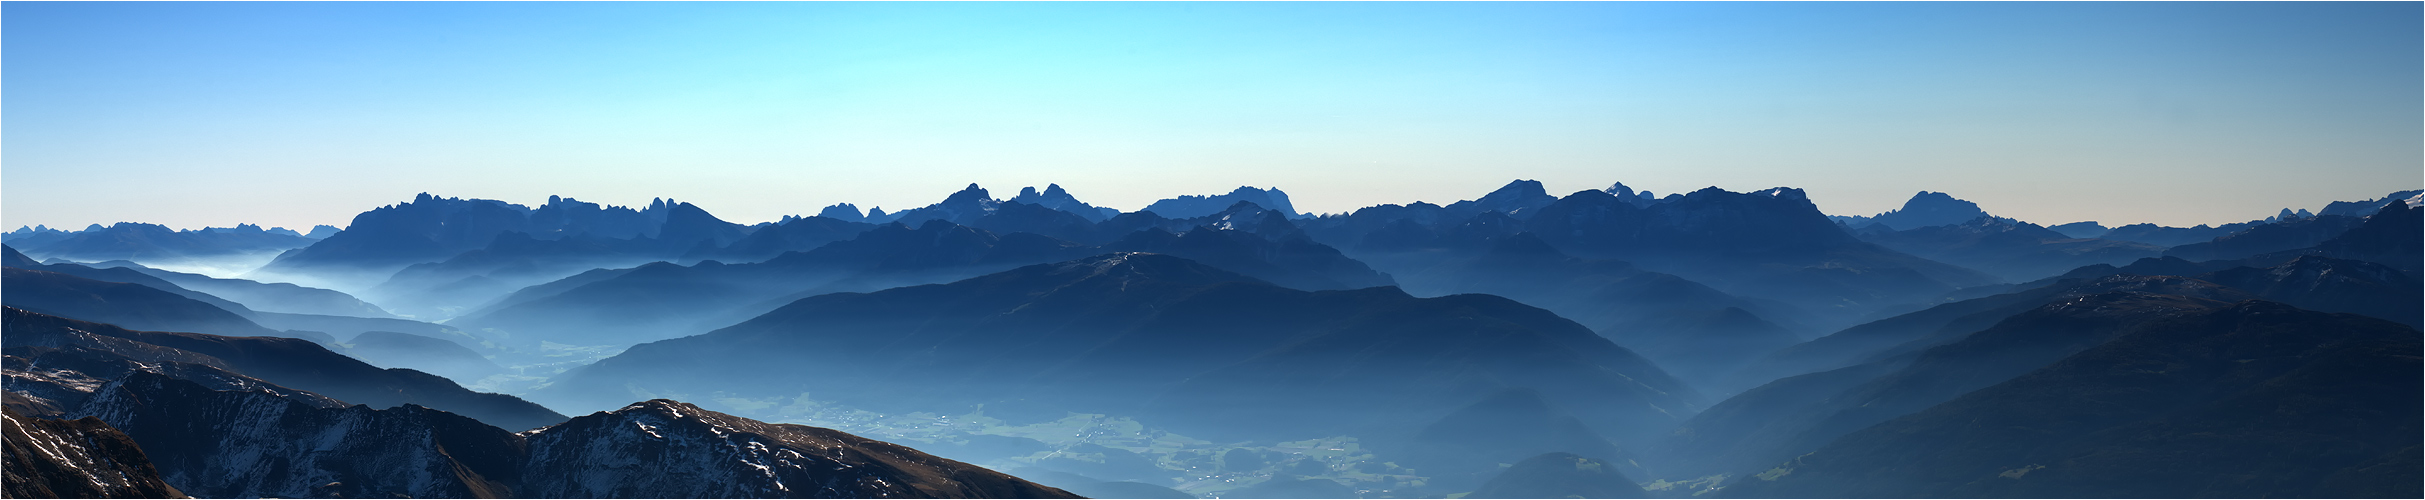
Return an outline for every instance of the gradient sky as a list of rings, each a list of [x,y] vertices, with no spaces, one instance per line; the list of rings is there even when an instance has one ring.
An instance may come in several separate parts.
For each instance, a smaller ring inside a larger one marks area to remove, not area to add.
[[[2414,3],[171,3],[5,2],[0,17],[0,224],[70,226],[136,220],[178,227],[335,224],[421,192],[539,204],[550,194],[630,206],[661,196],[694,202],[732,222],[761,222],[843,201],[895,210],[928,204],[973,181],[1006,198],[1022,186],[1060,183],[1083,200],[1128,211],[1171,195],[1220,193],[1241,185],[1282,187],[1304,211],[1337,212],[1375,204],[1470,199],[1515,178],[1541,179],[1556,195],[1620,182],[1657,192],[1800,186],[1831,214],[1870,214],[1897,207],[1916,190],[1946,191],[2002,215],[2047,224],[2086,220],[2184,225],[2233,222],[2425,186],[2425,11]]]

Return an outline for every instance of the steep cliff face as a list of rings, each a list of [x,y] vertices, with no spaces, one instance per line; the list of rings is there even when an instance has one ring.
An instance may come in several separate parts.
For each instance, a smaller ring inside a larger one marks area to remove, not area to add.
[[[549,498],[1077,498],[1065,492],[967,464],[935,457],[906,447],[810,426],[765,423],[707,411],[673,400],[653,400],[577,418],[560,425],[527,433],[531,451],[522,496]]]
[[[63,420],[27,417],[12,409],[4,410],[5,430],[5,466],[0,468],[1,496],[8,498],[185,498],[184,494],[164,481],[142,450],[125,434],[94,418]]]
[[[139,371],[102,388],[78,412],[110,423],[143,444],[169,482],[201,497],[407,497],[424,498],[512,497],[511,483],[519,477],[520,437],[462,416],[412,405],[377,411],[365,406],[321,408],[267,392],[214,391],[191,382]]]

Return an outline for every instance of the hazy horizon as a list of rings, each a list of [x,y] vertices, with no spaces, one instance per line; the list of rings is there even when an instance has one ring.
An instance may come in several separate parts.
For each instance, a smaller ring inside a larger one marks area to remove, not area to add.
[[[2424,54],[2415,3],[2069,3],[1105,4],[9,3],[0,7],[0,72],[4,224],[73,228],[124,221],[192,228],[249,223],[306,230],[423,193],[536,205],[552,194],[625,207],[678,198],[741,224],[809,214],[835,202],[897,210],[930,204],[973,181],[1006,199],[1023,187],[1058,183],[1085,202],[1132,212],[1159,198],[1223,193],[1242,185],[1283,188],[1302,212],[1335,213],[1378,204],[1470,200],[1513,179],[1540,179],[1554,196],[1618,183],[1659,193],[1801,187],[1830,215],[1868,215],[1895,208],[1917,191],[1943,191],[2000,215],[2038,223],[2224,224],[2425,186]]]

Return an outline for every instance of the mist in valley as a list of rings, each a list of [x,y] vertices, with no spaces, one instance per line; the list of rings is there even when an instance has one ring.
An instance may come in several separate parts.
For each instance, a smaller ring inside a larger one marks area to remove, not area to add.
[[[2061,236],[1968,243],[2068,259],[2065,272],[2014,281],[1866,243],[1918,231],[1958,231],[1995,218],[1971,203],[1923,192],[1904,211],[1955,211],[1956,224],[1899,231],[1824,216],[1796,189],[1736,193],[1713,189],[1662,198],[1614,187],[1558,197],[1520,180],[1456,205],[1388,205],[1318,217],[1266,209],[1249,200],[1178,220],[1145,212],[1067,211],[993,198],[975,185],[932,206],[852,221],[814,215],[752,225],[724,222],[687,203],[623,211],[623,226],[550,219],[570,198],[534,210],[494,201],[429,196],[365,213],[353,226],[253,268],[196,268],[193,258],[129,251],[96,263],[10,250],[8,305],[34,317],[77,318],[148,330],[297,338],[370,366],[434,375],[450,389],[510,395],[570,417],[663,398],[756,421],[813,425],[892,442],[1089,496],[1257,498],[1433,497],[1557,486],[1637,496],[1776,495],[1955,495],[1972,490],[1831,479],[1798,491],[1781,479],[1804,465],[1836,475],[1858,472],[1860,436],[1936,413],[2060,370],[2076,356],[2175,356],[2131,338],[2200,327],[2200,318],[2265,307],[2360,313],[2317,320],[2369,325],[2305,340],[2320,343],[2395,341],[2419,323],[2416,261],[2380,258],[2416,254],[2414,192],[2363,202],[2379,209],[2329,237],[2283,235],[2302,247],[2206,261],[2064,250],[2084,240]],[[2324,412],[2395,406],[2414,393],[2362,392],[2321,404]],[[2315,219],[2263,220],[2218,241],[2243,245]],[[326,276],[333,289],[270,280],[270,276]],[[2086,478],[2072,489],[2032,490],[2058,496],[2106,490]],[[1597,463],[1595,476],[1532,468]],[[2174,411],[2234,411],[2178,400]],[[26,361],[58,355],[26,343]],[[2303,366],[2288,358],[2261,378]],[[1820,469],[1810,458],[1851,454]]]

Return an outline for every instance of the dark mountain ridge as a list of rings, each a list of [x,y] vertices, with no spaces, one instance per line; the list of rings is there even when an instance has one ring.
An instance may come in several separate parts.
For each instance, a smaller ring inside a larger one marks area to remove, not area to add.
[[[469,391],[444,378],[408,369],[381,369],[337,353],[305,340],[268,337],[239,337],[177,332],[135,331],[111,325],[62,318],[9,307],[5,311],[6,344],[9,348],[81,346],[88,349],[111,350],[132,349],[152,354],[127,354],[131,358],[157,357],[160,350],[183,351],[217,360],[226,370],[270,382],[355,403],[385,407],[413,403],[452,410],[503,427],[525,429],[561,422],[564,416],[514,397]],[[131,342],[96,340],[103,337]]]
[[[411,404],[381,411],[363,406],[322,408],[261,392],[213,391],[190,382],[139,372],[105,386],[79,411],[123,429],[151,453],[167,480],[205,497],[638,498],[821,498],[844,497],[985,498],[1075,498],[1065,492],[883,442],[807,426],[762,423],[710,412],[680,402],[655,400],[577,418],[519,435],[456,415]]]
[[[1857,230],[1881,225],[1888,230],[1907,230],[1935,226],[1962,224],[1983,217],[1992,217],[1975,203],[1952,197],[1948,194],[1940,192],[1920,191],[1907,201],[1901,208],[1884,212],[1868,218],[1865,223],[1850,225]]]
[[[1996,322],[1993,326],[1928,347],[1916,345],[1900,353],[1851,367],[1782,379],[1744,393],[1692,418],[1664,440],[1644,452],[1656,459],[1668,479],[1691,478],[1717,474],[1746,475],[1827,444],[1839,436],[1938,404],[1972,390],[2001,382],[2105,341],[2136,324],[2169,314],[2223,307],[2229,303],[2193,296],[2149,292],[2183,292],[2215,296],[2214,284],[2138,280],[2115,291],[2050,302]]]
[[[593,407],[637,387],[658,394],[722,393],[741,398],[814,392],[820,399],[890,411],[963,408],[997,400],[1024,399],[1074,411],[1128,415],[1190,435],[1221,439],[1245,436],[1403,435],[1455,408],[1448,406],[1509,387],[1531,387],[1622,443],[1687,411],[1698,397],[1632,353],[1548,312],[1480,294],[1417,300],[1391,288],[1314,292],[1291,290],[1179,258],[1152,254],[1114,254],[996,273],[946,284],[810,297],[737,325],[703,335],[644,344],[561,377],[534,395],[568,408]],[[758,383],[734,384],[736,370],[776,361],[824,367],[814,377],[749,377]]]
[[[2023,375],[1842,437],[1756,477],[1739,478],[1719,493],[1731,497],[2012,497],[2019,498],[2412,497],[2420,494],[2417,472],[2420,420],[2417,330],[2370,318],[2307,311],[2276,303],[2254,301],[2166,316],[2127,328],[2113,339]]]
[[[524,233],[546,241],[584,233],[608,240],[630,240],[654,253],[672,257],[702,246],[719,247],[731,244],[747,234],[744,227],[721,220],[691,204],[659,199],[645,210],[611,207],[551,196],[549,204],[536,209],[495,200],[442,198],[423,193],[410,202],[377,208],[357,215],[346,231],[282,255],[254,273],[264,276],[286,276],[329,281],[339,289],[364,289],[413,264],[441,262],[467,251],[484,248],[506,233]]]
[[[12,408],[4,410],[5,431],[5,479],[0,494],[9,498],[184,498],[185,494],[163,481],[157,469],[132,439],[98,419],[89,417],[71,420],[26,417]]]
[[[1219,195],[1184,195],[1157,201],[1138,211],[1150,212],[1165,218],[1179,219],[1194,218],[1218,212],[1239,202],[1248,202],[1277,211],[1292,219],[1301,217],[1285,193],[1276,188],[1265,189],[1246,186],[1242,186],[1228,193]]]
[[[913,228],[895,222],[806,252],[792,252],[755,264],[701,263],[687,267],[658,262],[617,274],[572,278],[586,283],[543,286],[553,293],[533,290],[448,323],[468,329],[494,328],[533,343],[542,340],[578,345],[627,344],[699,333],[736,323],[803,297],[825,293],[880,290],[885,288],[951,281],[1037,263],[1060,261],[1099,253],[1127,251],[1161,252],[1197,259],[1288,286],[1313,289],[1357,288],[1393,284],[1390,278],[1304,236],[1277,213],[1246,205],[1212,218],[1174,221],[1127,213],[1099,226],[1133,223],[1144,227],[1101,246],[1089,246],[1029,232],[998,233],[934,219]],[[983,222],[1027,205],[1011,202]],[[1177,223],[1196,224],[1176,235],[1163,228]],[[1078,224],[1091,224],[1064,212],[1053,211]]]
[[[277,232],[268,231],[254,225],[243,224],[233,228],[211,228],[181,231],[155,224],[120,222],[104,228],[98,227],[65,235],[53,241],[24,240],[25,245],[17,245],[18,239],[8,242],[35,255],[87,262],[121,260],[166,264],[178,264],[223,257],[276,252],[310,245],[316,241],[282,229]]]
[[[268,283],[239,279],[216,278],[200,274],[176,272],[152,268],[128,261],[104,261],[92,265],[103,268],[116,267],[131,270],[160,279],[178,287],[232,301],[254,311],[346,316],[369,318],[394,318],[386,310],[345,293],[333,290],[305,287],[288,283]]]
[[[2060,274],[2078,267],[2097,264],[2119,265],[2165,253],[2164,248],[2142,243],[2090,238],[2075,238],[2030,223],[1983,216],[1960,223],[1932,225],[1897,231],[1878,225],[1856,232],[1862,240],[1904,253],[1987,272],[2007,282],[2024,282]]]

